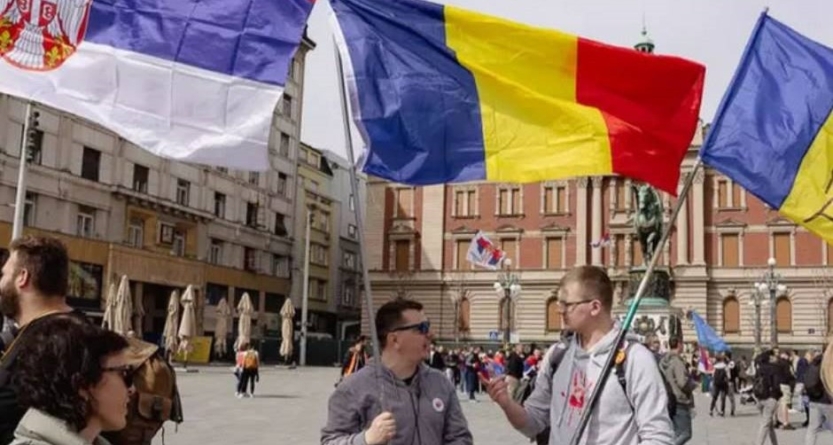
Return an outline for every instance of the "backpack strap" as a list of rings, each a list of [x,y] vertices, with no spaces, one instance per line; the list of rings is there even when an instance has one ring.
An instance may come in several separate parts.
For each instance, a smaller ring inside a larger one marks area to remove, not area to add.
[[[617,355],[614,362],[615,372],[617,379],[621,387],[624,392],[629,405],[630,405],[632,412],[635,412],[635,407],[631,399],[631,397],[627,389],[626,372],[626,365],[629,352],[634,343],[626,340],[626,347],[618,349],[616,353]]]

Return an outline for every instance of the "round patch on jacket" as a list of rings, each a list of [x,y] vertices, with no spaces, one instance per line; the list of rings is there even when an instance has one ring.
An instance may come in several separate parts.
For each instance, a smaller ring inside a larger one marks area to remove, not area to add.
[[[444,403],[441,399],[437,398],[433,399],[432,404],[433,407],[436,412],[443,412],[444,408],[445,408]]]

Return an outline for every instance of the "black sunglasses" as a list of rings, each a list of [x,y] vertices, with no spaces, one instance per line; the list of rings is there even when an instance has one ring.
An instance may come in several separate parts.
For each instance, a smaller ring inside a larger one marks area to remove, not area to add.
[[[391,329],[391,332],[404,331],[413,330],[417,331],[421,334],[425,335],[430,332],[430,321],[425,321],[420,323],[404,326],[399,327]]]
[[[134,374],[134,368],[129,365],[121,365],[123,366],[111,367],[105,367],[101,370],[104,372],[115,372],[119,373],[123,380],[127,388],[131,388],[133,386]]]

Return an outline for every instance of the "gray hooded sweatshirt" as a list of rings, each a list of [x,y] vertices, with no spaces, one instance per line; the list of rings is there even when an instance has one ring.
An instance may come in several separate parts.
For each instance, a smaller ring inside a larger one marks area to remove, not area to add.
[[[384,391],[385,408],[393,414],[396,424],[396,435],[389,445],[471,445],[473,440],[453,386],[443,373],[421,364],[410,385],[397,378],[389,369],[372,360],[364,368],[344,379],[338,386],[329,401],[327,425],[322,429],[321,445],[365,445],[364,432],[383,410],[379,400],[380,392]]]
[[[625,368],[626,394],[612,369],[580,443],[582,445],[672,445],[674,441],[674,429],[667,410],[667,397],[660,373],[653,354],[641,344],[632,344],[628,350]],[[520,431],[531,438],[549,425],[551,429],[549,444],[554,445],[567,445],[575,432],[587,400],[608,356],[612,351],[619,329],[613,329],[587,352],[581,348],[576,337],[572,339],[560,364],[551,381],[547,379],[549,372],[549,354],[544,358],[535,389],[524,404],[529,423]]]

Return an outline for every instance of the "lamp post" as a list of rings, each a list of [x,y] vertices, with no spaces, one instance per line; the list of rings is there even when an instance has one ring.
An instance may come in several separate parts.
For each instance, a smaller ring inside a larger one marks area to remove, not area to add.
[[[498,274],[498,279],[494,284],[494,288],[498,295],[502,298],[500,304],[506,304],[504,311],[505,324],[504,335],[504,344],[507,345],[510,343],[511,331],[511,316],[512,300],[519,298],[521,291],[520,278],[516,273],[512,273],[511,268],[512,261],[509,258],[503,261],[505,267],[503,272]]]
[[[777,333],[776,306],[776,299],[779,294],[783,294],[788,289],[785,285],[781,283],[782,277],[774,271],[777,263],[774,258],[768,258],[768,270],[763,274],[762,281],[754,283],[755,293],[756,319],[756,348],[760,351],[761,343],[761,308],[762,298],[768,297],[768,303],[770,307],[770,345],[772,348],[776,347],[778,342]]]
[[[311,233],[311,228],[314,218],[315,204],[308,204],[307,209],[305,235],[305,248],[303,273],[302,294],[301,332],[300,341],[300,354],[299,361],[301,366],[306,366],[308,324],[309,279],[310,269],[310,255],[311,245],[310,241]]]

